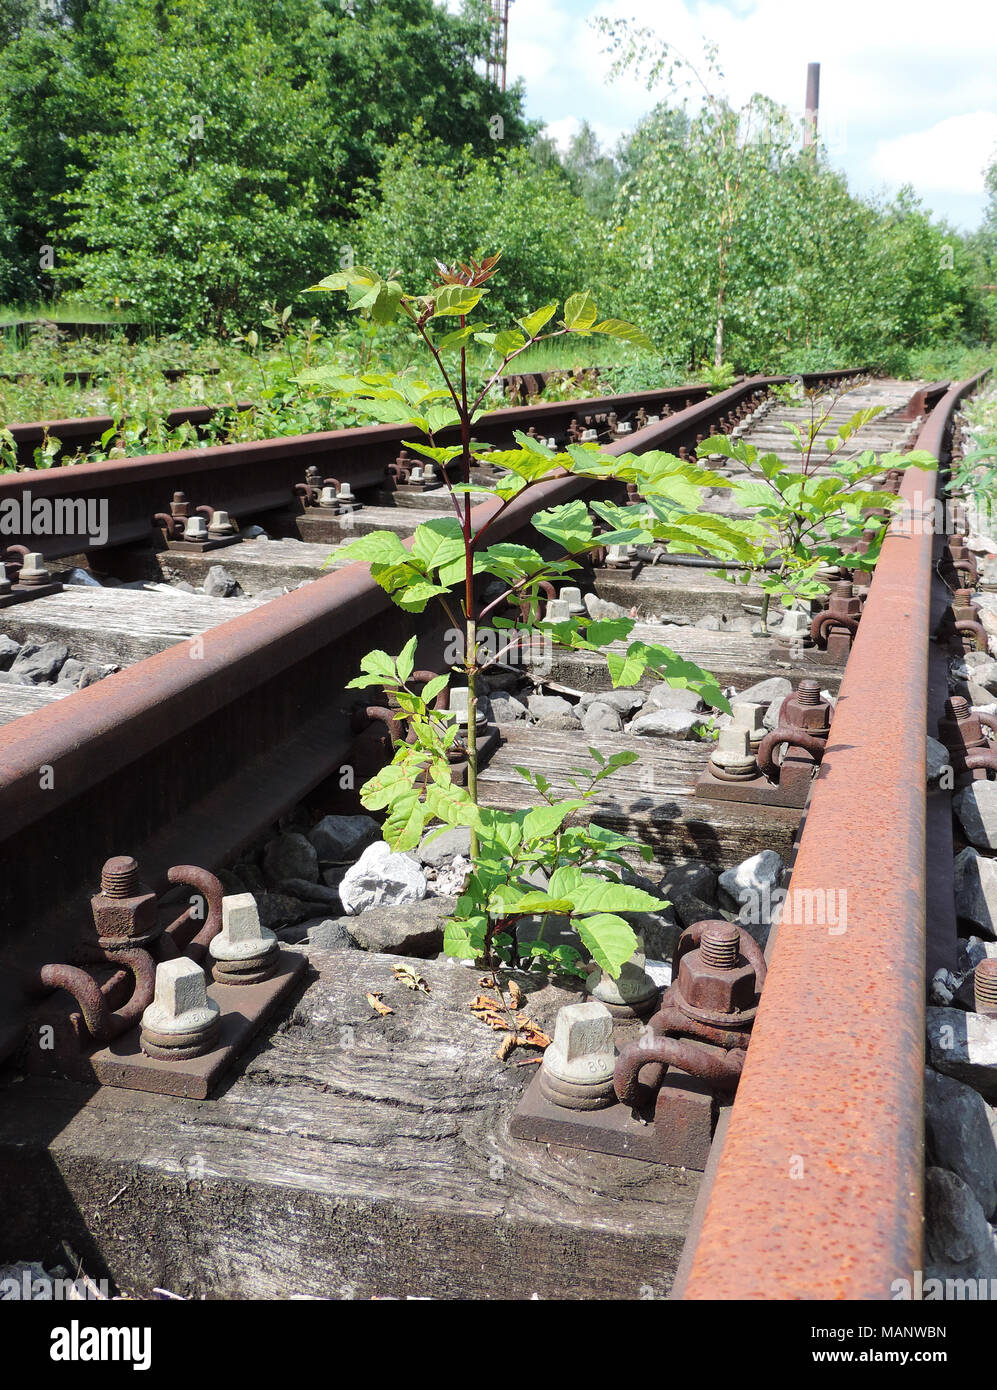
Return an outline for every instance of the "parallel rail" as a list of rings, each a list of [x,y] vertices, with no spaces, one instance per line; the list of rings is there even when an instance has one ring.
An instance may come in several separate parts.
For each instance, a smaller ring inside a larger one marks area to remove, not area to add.
[[[825,754],[810,802],[783,919],[774,937],[769,970],[743,1074],[721,1147],[717,1144],[675,1290],[684,1299],[890,1299],[892,1283],[922,1268],[926,900],[930,891],[925,771],[929,710],[929,672],[934,554],[945,539],[914,525],[911,534],[886,538],[843,680]],[[916,444],[946,463],[947,436],[955,409],[986,372],[950,388],[921,429]],[[847,904],[847,923],[812,924],[813,904],[832,891]],[[925,473],[909,468],[901,489],[916,518],[924,513]]]
[[[381,484],[387,466],[414,431],[402,426],[379,425],[161,453],[46,471],[32,469],[0,477],[0,515],[7,500],[18,502],[26,490],[33,499],[63,497],[108,502],[110,511],[109,546],[148,542],[154,514],[167,510],[173,490],[185,491],[193,505],[207,504],[240,517],[284,507],[294,498],[293,486],[303,481],[305,469],[313,464],[356,490]],[[547,434],[564,433],[573,416],[615,410],[624,415],[642,405],[656,412],[667,406],[676,411],[708,399],[708,386],[694,386],[510,408],[488,413],[475,426],[476,439],[500,447],[512,444],[515,430],[533,425]],[[44,538],[4,531],[7,545],[24,544],[54,559],[88,550],[91,543],[85,534],[73,533]],[[50,433],[69,438],[68,426],[76,427],[75,442],[83,441],[92,427],[92,421],[49,422]],[[39,425],[15,426],[12,432],[27,431],[35,446]],[[446,444],[458,436],[444,430],[439,437]]]

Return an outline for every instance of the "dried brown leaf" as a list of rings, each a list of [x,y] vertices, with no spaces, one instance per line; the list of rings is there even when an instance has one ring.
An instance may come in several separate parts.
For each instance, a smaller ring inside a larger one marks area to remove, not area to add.
[[[391,967],[396,979],[411,990],[421,990],[426,993],[430,993],[430,987],[425,979],[407,964],[400,963]]]
[[[394,1014],[394,1010],[382,1002],[382,994],[379,992],[367,992],[366,998],[371,1007],[381,1016],[383,1017]]]

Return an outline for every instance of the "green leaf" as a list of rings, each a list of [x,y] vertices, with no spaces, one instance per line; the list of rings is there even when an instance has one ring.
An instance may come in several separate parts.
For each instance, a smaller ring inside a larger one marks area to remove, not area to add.
[[[653,351],[655,347],[654,343],[646,333],[633,324],[617,319],[608,319],[593,325],[591,332],[604,334],[643,349]]]
[[[371,309],[371,317],[378,325],[385,325],[392,322],[397,315],[403,292],[401,285],[394,281],[382,282]]]
[[[572,923],[578,932],[583,943],[599,966],[613,978],[618,978],[623,964],[632,957],[637,949],[637,939],[630,925],[621,917],[605,913],[587,917],[572,918]]]
[[[336,553],[337,560],[346,557],[356,561],[386,565],[406,562],[410,558],[399,536],[395,532],[374,531],[339,548]]]
[[[507,358],[526,346],[527,340],[524,335],[516,330],[504,330],[497,333],[475,333],[475,339],[487,346],[502,359]]]
[[[420,843],[424,829],[426,811],[419,790],[415,788],[397,789],[390,802],[389,813],[383,825],[384,838],[396,853],[415,848]]]
[[[523,449],[535,453],[548,460],[556,458],[556,451],[550,449],[540,440],[530,436],[517,428],[514,432],[514,437]]]
[[[564,305],[564,325],[572,332],[586,332],[590,330],[597,320],[598,314],[594,299],[588,290],[569,296]]]
[[[405,448],[413,450],[431,459],[442,466],[463,454],[463,447],[459,445],[436,447],[413,441],[404,441]]]
[[[401,592],[392,594],[393,601],[406,612],[422,612],[431,598],[448,593],[447,587],[431,583],[427,581],[418,581],[405,585]]]
[[[407,681],[411,675],[414,668],[414,656],[418,639],[415,635],[406,644],[397,659],[396,665],[399,679],[403,682]]]
[[[438,351],[442,351],[459,347],[473,337],[480,339],[483,335],[476,332],[476,325],[466,325],[448,333],[435,343]]]
[[[460,959],[475,960],[483,954],[488,925],[488,918],[482,914],[476,914],[463,920],[452,918],[446,922],[444,932],[444,950],[447,955]]]
[[[518,320],[529,338],[535,337],[554,315],[557,309],[557,300],[547,304]]]
[[[455,517],[445,518],[435,518],[416,527],[413,538],[412,554],[422,561],[428,571],[464,559],[465,553],[463,530]]]
[[[647,666],[647,661],[643,643],[632,643],[625,653],[606,651],[607,666],[614,688],[634,685],[641,679]]]
[[[542,891],[521,894],[512,883],[498,886],[489,899],[489,909],[491,914],[504,916],[529,915],[536,913],[551,913],[568,914],[572,906],[569,900],[556,898]]]
[[[576,499],[571,502],[560,505],[543,512],[537,513],[532,518],[533,526],[544,535],[560,544],[568,551],[576,551],[592,543],[594,523],[583,500]]]
[[[549,838],[556,833],[570,814],[584,805],[583,801],[577,799],[560,802],[552,806],[539,806],[527,812],[522,825],[522,834],[525,841]]]
[[[430,705],[436,698],[449,684],[449,677],[446,675],[440,675],[435,677],[424,686],[422,693],[422,698],[427,705]]]
[[[481,822],[480,839],[482,847],[489,856],[511,857],[520,845],[522,838],[521,817],[480,807]]]
[[[458,316],[465,315],[472,311],[486,292],[481,289],[474,289],[459,285],[446,285],[433,294],[434,304],[433,318],[448,316]]]

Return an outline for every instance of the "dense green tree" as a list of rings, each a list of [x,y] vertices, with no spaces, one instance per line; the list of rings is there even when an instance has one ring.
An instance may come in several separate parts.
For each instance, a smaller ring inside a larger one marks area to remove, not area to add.
[[[592,214],[605,222],[612,214],[620,173],[617,163],[612,154],[603,149],[593,128],[585,120],[571,138],[562,160],[562,165],[574,192],[581,197]]]
[[[421,130],[402,138],[387,157],[378,180],[364,190],[357,202],[357,259],[384,272],[396,268],[405,283],[422,283],[432,274],[434,257],[449,260],[501,250],[502,260],[488,303],[514,314],[555,296],[560,286],[591,289],[606,313],[619,309],[610,290],[600,292],[607,277],[605,228],[572,190],[566,174],[557,166],[542,167],[527,148],[513,148],[491,159],[476,158],[469,148],[454,158],[440,142],[423,139]],[[617,285],[615,299],[623,298]]]
[[[125,301],[162,322],[217,327],[242,316],[267,296],[292,294],[338,244],[358,182],[375,177],[387,150],[418,123],[448,146],[469,146],[480,156],[530,137],[517,88],[502,94],[474,68],[488,41],[487,23],[478,3],[456,16],[428,0],[192,0],[71,0],[56,9],[30,0],[3,0],[0,24],[9,39],[0,57],[0,125],[5,168],[0,177],[0,273],[6,293],[41,294],[52,288],[38,248],[54,245],[56,278],[98,302]]]

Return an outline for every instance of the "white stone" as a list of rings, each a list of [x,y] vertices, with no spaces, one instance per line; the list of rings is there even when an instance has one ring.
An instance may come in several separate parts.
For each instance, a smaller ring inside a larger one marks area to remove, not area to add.
[[[951,768],[951,761],[949,753],[945,746],[937,740],[929,736],[926,739],[927,750],[926,755],[926,780],[929,786],[939,782],[945,770]]]
[[[997,861],[980,855],[973,847],[966,847],[956,857],[954,865],[954,876],[957,916],[991,937],[997,936]]]
[[[590,617],[594,620],[606,620],[628,616],[627,610],[619,605],[592,593],[587,593],[584,597],[585,607]]]
[[[490,701],[494,719],[500,724],[525,719],[527,715],[527,707],[507,692],[498,691],[490,696]]]
[[[528,701],[528,707],[531,717],[541,722],[560,715],[575,715],[575,708],[564,698],[557,696],[531,695]]]
[[[87,570],[79,567],[73,567],[63,579],[63,584],[91,587],[102,587],[99,580]]]
[[[212,1024],[220,1012],[219,1006],[207,996],[205,975],[201,967],[188,957],[183,956],[157,964],[154,1000],[144,1011],[142,1019],[143,1026],[159,1033],[175,1034],[204,1031]]]
[[[718,880],[719,887],[739,906],[758,895],[771,892],[778,886],[784,863],[779,854],[772,850],[764,850],[742,862],[734,868],[721,873]]]
[[[648,703],[658,709],[673,710],[702,711],[706,709],[705,703],[698,693],[690,689],[675,687],[664,682],[652,687],[648,694]]]
[[[355,915],[370,907],[399,905],[422,900],[427,894],[427,881],[420,867],[406,854],[393,852],[385,841],[378,841],[366,849],[357,863],[349,869],[339,885],[339,891],[344,910],[349,915]]]
[[[763,703],[767,704],[776,700],[783,701],[792,691],[792,683],[784,677],[772,677],[757,683],[739,693],[736,698],[739,703]]]
[[[434,887],[437,896],[459,896],[462,892],[472,865],[470,860],[461,855],[457,855],[449,866],[438,870]]]
[[[678,709],[658,710],[652,713],[642,714],[629,725],[629,733],[639,737],[669,737],[688,740],[697,738],[696,727],[703,722],[704,715],[693,711]]]
[[[997,1096],[997,1019],[951,1007],[928,1007],[927,1014],[928,1063],[936,1070],[967,1084],[992,1102]]]
[[[587,705],[582,712],[582,726],[586,732],[592,733],[609,732],[620,732],[623,727],[623,722],[618,711],[611,706],[600,702],[596,702]]]
[[[593,703],[609,705],[625,717],[646,705],[646,695],[644,691],[637,689],[622,688],[608,691],[596,692],[587,692],[582,695],[576,708],[576,713]]]
[[[982,660],[974,664],[970,668],[973,680],[992,694],[997,695],[997,661],[991,660]],[[977,656],[982,656],[982,653],[976,653]]]
[[[976,780],[953,797],[953,808],[971,845],[981,849],[997,850],[997,782]]]

